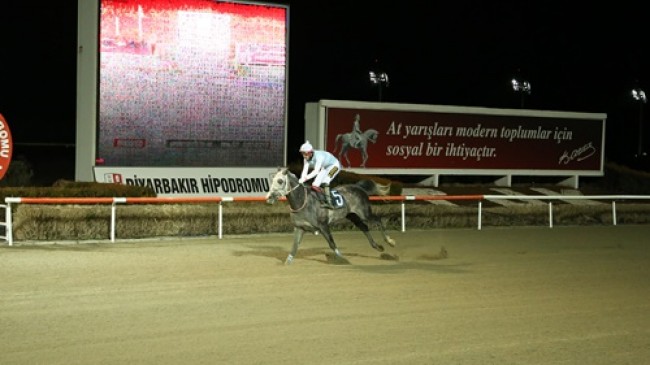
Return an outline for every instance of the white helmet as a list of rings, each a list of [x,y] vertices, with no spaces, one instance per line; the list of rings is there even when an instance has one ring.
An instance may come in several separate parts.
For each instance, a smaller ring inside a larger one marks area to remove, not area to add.
[[[312,152],[313,150],[313,146],[309,143],[311,142],[307,141],[303,144],[302,144],[299,150],[299,152],[303,153],[304,152]]]

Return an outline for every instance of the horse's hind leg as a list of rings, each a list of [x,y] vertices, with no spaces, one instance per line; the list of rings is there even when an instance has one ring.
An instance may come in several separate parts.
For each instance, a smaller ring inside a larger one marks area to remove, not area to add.
[[[379,227],[380,231],[381,232],[385,242],[391,246],[391,247],[395,247],[396,243],[396,241],[388,235],[383,224],[380,217],[375,215],[371,213],[369,218],[368,220],[373,222],[374,223]]]
[[[304,235],[304,231],[303,230],[298,228],[294,228],[294,237],[292,249],[290,253],[287,257],[285,261],[286,266],[287,265],[291,264],[297,252],[299,246],[301,242]]]
[[[348,167],[352,165],[351,164],[347,154],[348,148],[347,144],[342,147],[341,153],[339,155],[339,160],[341,160],[341,154],[345,159]]]
[[[361,210],[363,211],[358,212],[357,217],[361,222],[363,222],[367,231],[368,227],[367,222],[372,223],[378,226],[381,233],[383,237],[384,241],[392,247],[395,247],[396,243],[395,240],[388,235],[382,222],[380,217],[371,212],[369,205],[366,210]],[[364,229],[358,226],[356,226],[363,230]],[[367,236],[369,235],[367,232]],[[373,243],[371,240],[371,244]]]
[[[383,252],[384,250],[383,246],[377,244],[371,234],[370,234],[368,225],[357,215],[353,213],[349,213],[347,217],[350,221],[354,223],[356,227],[360,229],[364,233],[368,240],[371,246],[379,252]]]
[[[345,260],[345,259],[340,252],[334,240],[330,230],[328,226],[324,225],[325,226],[319,227],[319,229],[322,234],[322,235],[328,243],[329,246],[336,256],[337,258]]]

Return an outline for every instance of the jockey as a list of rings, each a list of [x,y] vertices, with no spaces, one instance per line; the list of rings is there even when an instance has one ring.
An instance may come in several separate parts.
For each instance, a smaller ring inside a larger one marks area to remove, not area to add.
[[[331,198],[329,184],[338,174],[341,168],[340,163],[336,157],[329,152],[324,150],[315,150],[308,140],[299,149],[304,159],[303,168],[299,182],[302,183],[313,178],[312,188],[317,191],[322,191],[326,200],[322,206],[327,209],[334,209]],[[308,171],[312,168],[311,172]]]
[[[352,133],[353,138],[352,143],[352,147],[358,148],[360,144],[362,137],[362,133],[360,125],[360,115],[356,114],[354,119]]]

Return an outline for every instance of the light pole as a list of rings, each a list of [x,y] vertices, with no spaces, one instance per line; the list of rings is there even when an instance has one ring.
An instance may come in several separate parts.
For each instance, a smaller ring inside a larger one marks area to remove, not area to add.
[[[520,81],[515,78],[514,77],[511,81],[512,87],[515,92],[515,93],[519,93],[521,97],[521,101],[520,105],[523,110],[524,107],[524,100],[526,95],[530,95],[532,91],[531,89],[531,85],[528,81],[524,80]]]
[[[638,88],[634,88],[631,93],[633,98],[638,102],[639,106],[638,136],[637,154],[636,157],[639,158],[643,157],[647,154],[643,150],[643,111],[644,105],[647,101],[646,95],[643,89]]]
[[[369,77],[371,85],[379,87],[378,88],[378,99],[381,103],[382,99],[382,88],[384,87],[388,87],[389,85],[389,78],[387,74],[388,73],[382,72],[369,71]]]

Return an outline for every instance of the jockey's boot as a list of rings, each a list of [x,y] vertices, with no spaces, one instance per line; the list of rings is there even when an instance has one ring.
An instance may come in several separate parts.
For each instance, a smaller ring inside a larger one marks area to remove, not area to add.
[[[328,209],[334,209],[334,207],[332,204],[332,200],[330,192],[330,188],[328,184],[324,184],[322,187],[322,192],[324,195],[324,200],[321,205],[323,208]]]

